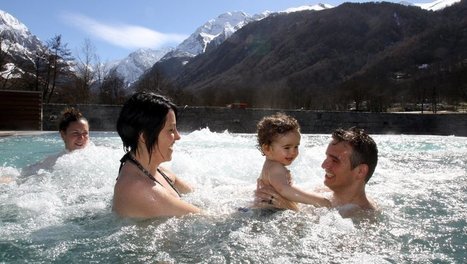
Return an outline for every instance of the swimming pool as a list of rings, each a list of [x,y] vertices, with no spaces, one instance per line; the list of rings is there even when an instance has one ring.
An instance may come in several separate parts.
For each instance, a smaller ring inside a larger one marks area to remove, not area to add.
[[[141,221],[122,220],[112,215],[110,206],[119,164],[123,151],[118,134],[110,132],[91,132],[93,146],[60,157],[53,166],[28,177],[20,175],[23,168],[63,149],[63,144],[57,133],[40,135],[0,138],[0,173],[15,178],[16,182],[0,185],[0,262],[24,262],[45,263],[56,262],[153,263],[161,260],[170,263],[440,263],[466,263],[467,138],[450,136],[373,135],[379,147],[379,163],[366,191],[384,210],[376,223],[343,219],[335,210],[307,207],[301,212],[282,211],[274,213],[241,212],[236,209],[251,202],[256,179],[261,169],[263,158],[255,146],[255,137],[251,134],[216,133],[205,129],[183,135],[176,145],[171,166],[176,173],[196,187],[196,191],[183,198],[207,210],[201,215]],[[306,189],[311,189],[322,184],[323,172],[320,166],[330,135],[310,134],[303,135],[299,158],[290,167],[295,183]]]

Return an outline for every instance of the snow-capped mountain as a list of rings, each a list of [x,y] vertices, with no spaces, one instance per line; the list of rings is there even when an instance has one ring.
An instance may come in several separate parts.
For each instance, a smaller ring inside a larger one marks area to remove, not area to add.
[[[111,69],[116,67],[119,74],[124,77],[126,82],[130,84],[137,80],[142,74],[153,66],[156,62],[175,57],[186,58],[188,60],[204,52],[208,49],[219,45],[242,27],[251,22],[263,19],[268,16],[275,13],[268,11],[258,14],[252,15],[239,11],[235,11],[222,14],[215,18],[208,21],[200,27],[185,40],[174,49],[153,50],[149,49],[142,49],[134,52],[124,59],[107,64],[106,68]],[[34,59],[36,53],[42,53],[46,48],[44,44],[35,36],[29,31],[27,27],[11,15],[6,12],[0,10],[0,21],[1,47],[2,51],[9,55],[17,61],[33,63]],[[462,0],[437,0],[430,3],[418,3],[412,4],[405,2],[401,2],[401,4],[412,5],[418,6],[423,9],[435,11],[440,10]],[[285,13],[296,12],[306,10],[312,10],[319,11],[325,9],[333,8],[333,6],[328,4],[319,4],[294,7],[276,13]],[[1,65],[0,73],[3,77],[7,72],[9,77],[13,77],[15,73],[20,73],[20,69],[12,61]]]
[[[307,10],[311,10],[318,11],[331,8],[335,7],[329,4],[325,4],[319,3],[320,4],[312,5],[308,5],[297,7],[295,7],[289,8],[281,12],[289,13]]]
[[[210,20],[198,28],[185,40],[172,51],[166,54],[161,60],[162,61],[177,57],[178,58],[185,58],[188,59],[182,63],[186,63],[189,59],[205,52],[210,48],[213,48],[218,46],[238,30],[253,21],[258,21],[267,17],[276,12],[266,11],[252,15],[246,13],[241,11],[236,11],[234,12],[228,12],[220,15],[216,18]],[[314,10],[318,11],[328,8],[332,8],[333,6],[326,4],[318,4],[316,5],[310,5],[294,8],[290,8],[276,13],[288,13],[306,10]]]
[[[34,35],[33,35],[25,25],[17,20],[17,19],[8,13],[0,10],[0,31],[2,34],[2,39],[4,42],[2,46],[2,50],[10,53],[14,52],[23,53],[30,53],[38,49],[43,49],[44,47],[41,41]]]
[[[33,57],[37,52],[42,53],[46,48],[36,36],[32,34],[26,26],[10,14],[1,10],[0,11],[0,35],[1,51],[13,59],[8,64],[0,65],[3,69],[0,69],[2,76],[8,75],[11,78],[16,77],[20,77],[21,69],[17,68],[14,62],[21,64],[34,63]]]
[[[174,57],[193,57],[205,52],[208,44],[214,41],[217,43],[221,43],[239,29],[250,22],[262,19],[268,16],[270,12],[263,13],[252,16],[244,12],[238,11],[234,12],[228,12],[220,15],[216,18],[210,20],[200,27],[185,40],[177,46],[175,50],[167,54],[163,59]]]
[[[185,64],[192,58],[205,52],[210,48],[217,47],[234,33],[250,22],[261,20],[277,12],[265,11],[262,13],[252,15],[239,11],[235,12],[228,12],[220,15],[216,18],[210,20],[198,28],[185,40],[172,51],[167,53],[167,54],[159,60],[164,61],[173,58],[180,58],[183,60],[177,60],[171,63],[181,63],[181,66]],[[315,5],[308,5],[297,7],[293,7],[276,13],[289,13],[310,10],[319,11],[335,7],[333,5],[320,3]],[[461,0],[438,0],[434,2],[426,4],[413,4],[421,7],[423,9],[433,10],[434,6],[442,8],[446,7]]]
[[[215,46],[219,45],[242,27],[251,22],[261,20],[274,13],[270,11],[265,11],[258,14],[250,15],[241,11],[236,11],[234,12],[228,12],[220,15],[216,18],[210,20],[200,27],[179,45],[178,45],[174,51],[168,53],[162,60],[174,57],[193,57],[205,52],[209,45],[215,42]],[[293,8],[278,12],[279,13],[288,13],[306,10],[315,10],[317,11],[333,7],[332,5],[326,4],[319,4],[315,5],[310,5]]]
[[[201,26],[185,40],[174,49],[154,50],[147,49],[145,50],[139,50],[131,54],[127,58],[112,63],[107,68],[112,69],[116,67],[119,74],[124,77],[127,84],[130,85],[138,79],[144,72],[152,67],[157,61],[177,57],[184,57],[191,58],[205,52],[209,45],[213,43],[219,45],[236,31],[245,25],[252,21],[259,20],[268,16],[271,12],[266,12],[251,16],[243,12],[230,12],[219,15],[217,18],[210,20]]]
[[[445,8],[461,1],[462,0],[436,0],[436,1],[429,3],[416,3],[412,4],[426,10],[437,11]]]
[[[117,73],[124,78],[126,83],[130,85],[138,79],[146,70],[150,68],[166,54],[174,49],[172,48],[165,48],[160,50],[148,49],[140,49],[128,55],[125,59],[117,61],[107,64],[106,68],[110,69],[108,70],[116,69]]]
[[[163,60],[175,57],[193,57],[205,52],[210,43],[215,43],[217,47],[226,39],[232,35],[236,31],[252,21],[261,20],[275,12],[266,11],[262,13],[253,15],[252,16],[240,11],[236,12],[229,12],[221,15],[214,19],[210,20],[200,27],[185,40],[181,44],[177,46],[175,50],[166,54],[161,60]],[[458,2],[462,0],[436,0],[435,2],[429,3],[422,3],[412,4],[428,10],[439,10]],[[333,5],[320,3],[315,5],[308,5],[297,7],[292,7],[276,13],[288,13],[309,10],[318,11],[335,7]]]

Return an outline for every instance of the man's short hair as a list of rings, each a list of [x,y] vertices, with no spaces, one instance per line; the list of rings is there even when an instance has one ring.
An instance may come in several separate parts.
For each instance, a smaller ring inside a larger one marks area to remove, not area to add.
[[[369,168],[364,182],[368,182],[375,170],[377,164],[378,158],[378,150],[375,142],[369,135],[365,133],[363,129],[353,127],[346,130],[342,129],[337,129],[332,133],[332,137],[334,141],[348,143],[352,148],[352,153],[350,157],[351,167],[353,169],[361,164],[367,164]]]

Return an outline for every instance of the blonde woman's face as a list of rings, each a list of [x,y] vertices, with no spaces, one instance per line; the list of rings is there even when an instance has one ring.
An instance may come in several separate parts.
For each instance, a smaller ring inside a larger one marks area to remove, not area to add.
[[[83,120],[79,120],[77,121],[71,122],[66,131],[61,131],[60,133],[63,140],[65,144],[65,148],[70,151],[84,148],[88,145],[89,141],[89,125],[87,121]]]

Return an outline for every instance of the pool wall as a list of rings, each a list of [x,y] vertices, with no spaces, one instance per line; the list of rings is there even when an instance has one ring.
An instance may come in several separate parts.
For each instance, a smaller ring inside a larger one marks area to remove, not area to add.
[[[295,117],[300,122],[302,133],[329,133],[339,127],[346,128],[354,126],[360,127],[373,134],[411,134],[467,136],[467,114],[462,113],[446,114],[448,113],[438,114],[387,113],[353,112],[335,112],[304,110],[258,109],[234,109],[223,107],[179,107],[178,127],[181,132],[188,132],[207,127],[212,131],[220,132],[227,130],[234,133],[254,133],[256,129],[256,123],[264,116],[279,112],[283,112]],[[72,105],[82,111],[90,122],[91,130],[100,131],[115,131],[115,126],[121,106],[109,105]],[[43,130],[57,130],[57,119],[66,105],[62,104],[49,104],[44,106],[43,113]]]

